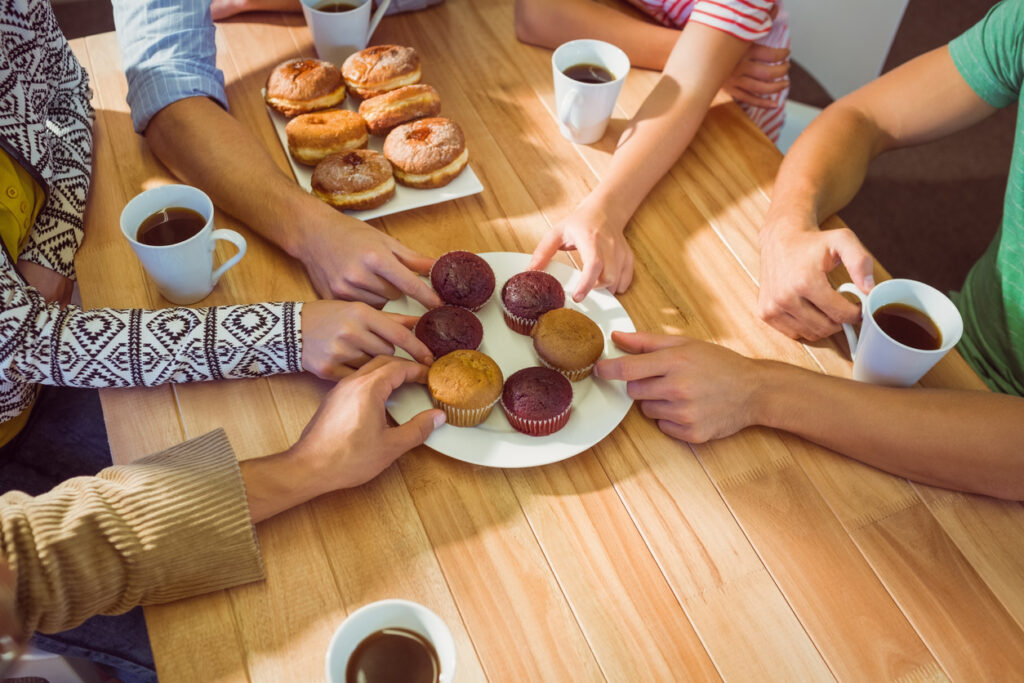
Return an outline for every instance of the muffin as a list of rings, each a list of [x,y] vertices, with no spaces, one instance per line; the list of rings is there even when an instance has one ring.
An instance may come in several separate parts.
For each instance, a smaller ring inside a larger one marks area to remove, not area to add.
[[[568,421],[572,406],[573,390],[570,382],[561,374],[551,369],[543,367],[530,367],[515,372],[505,383],[501,399],[502,405],[511,426],[518,431],[533,436],[544,436],[549,435],[563,428]]]
[[[579,381],[590,375],[594,364],[602,355],[604,347],[604,336],[600,328],[584,314],[568,308],[558,308],[542,314],[531,332],[534,347],[542,364],[560,372],[572,381]]]
[[[445,412],[448,424],[459,427],[472,427],[485,420],[501,396],[503,384],[503,378],[500,368],[489,356],[474,350],[459,349],[451,352],[436,360],[431,366],[428,373],[428,387],[433,405]]]
[[[561,283],[550,274],[540,271],[526,271],[512,276],[502,287],[500,300],[505,321],[509,328],[520,334],[529,335],[541,314],[553,309],[564,307],[565,295]]]
[[[483,326],[474,313],[462,307],[446,305],[431,310],[422,315],[415,325],[414,334],[428,347],[435,358],[439,358],[457,349],[475,350],[479,348],[483,335]]]
[[[433,288],[445,303],[466,308],[474,312],[479,310],[490,299],[495,287],[495,277],[491,268],[484,259],[472,253],[464,251],[453,251],[445,254],[436,261],[430,271],[430,277]]]

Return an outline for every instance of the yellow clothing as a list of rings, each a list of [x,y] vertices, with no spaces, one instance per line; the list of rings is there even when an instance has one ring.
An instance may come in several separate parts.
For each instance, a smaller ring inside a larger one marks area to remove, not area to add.
[[[0,238],[13,263],[17,263],[19,252],[27,241],[33,225],[45,199],[44,191],[27,171],[6,152],[0,149]],[[0,446],[5,445],[15,437],[27,421],[31,410],[31,406],[10,420],[0,423]]]
[[[6,152],[0,149],[0,238],[12,261],[16,263],[21,249],[27,241],[33,225],[45,199],[45,193],[32,176]]]

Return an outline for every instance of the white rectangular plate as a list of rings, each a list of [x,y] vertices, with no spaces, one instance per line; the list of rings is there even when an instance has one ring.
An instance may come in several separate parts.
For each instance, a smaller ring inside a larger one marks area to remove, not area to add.
[[[469,164],[453,181],[444,187],[431,189],[414,189],[397,184],[394,197],[378,208],[362,211],[345,211],[345,213],[361,220],[367,220],[425,206],[436,204],[482,192],[484,188]],[[307,191],[311,191],[311,179],[313,167],[298,163],[289,155],[285,127],[289,119],[268,106],[266,108],[281,144],[285,151],[299,185]],[[384,138],[370,134],[368,148],[377,151],[381,151]],[[358,106],[351,97],[346,97],[344,108],[354,111],[358,111]]]

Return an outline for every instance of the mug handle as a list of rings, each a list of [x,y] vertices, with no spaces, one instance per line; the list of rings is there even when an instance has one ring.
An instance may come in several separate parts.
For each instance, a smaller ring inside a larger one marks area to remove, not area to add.
[[[392,0],[382,0],[382,1],[372,16],[368,27],[364,43],[364,46],[368,44],[373,34],[388,8]]]
[[[238,250],[236,254],[214,271],[212,275],[212,285],[216,285],[222,275],[229,269],[238,263],[245,254],[247,250],[247,243],[244,237],[236,231],[228,229],[214,229],[211,234],[212,240],[222,240],[230,242],[236,246]]]
[[[855,294],[860,301],[862,309],[862,320],[868,315],[867,308],[867,296],[861,292],[857,286],[850,282],[841,284],[838,288],[838,292]],[[858,341],[857,335],[852,325],[843,322],[843,327],[848,343],[850,349],[851,359],[855,354]]]
[[[573,115],[578,108],[578,104],[581,98],[579,91],[573,87],[563,98],[560,119],[561,123],[571,130],[574,135],[579,135],[578,116]],[[574,123],[574,119],[578,122]]]

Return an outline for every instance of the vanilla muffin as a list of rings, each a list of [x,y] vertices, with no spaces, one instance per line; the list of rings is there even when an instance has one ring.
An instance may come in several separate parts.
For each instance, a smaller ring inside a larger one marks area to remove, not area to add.
[[[459,349],[442,356],[432,364],[428,373],[428,388],[434,406],[445,411],[448,424],[459,427],[472,427],[484,421],[500,398],[503,386],[503,375],[497,363],[487,355],[475,350]]]
[[[542,314],[531,332],[534,348],[542,364],[561,373],[574,382],[579,381],[590,375],[594,365],[604,351],[604,336],[599,326],[583,314],[575,310],[567,308],[557,308]]]

